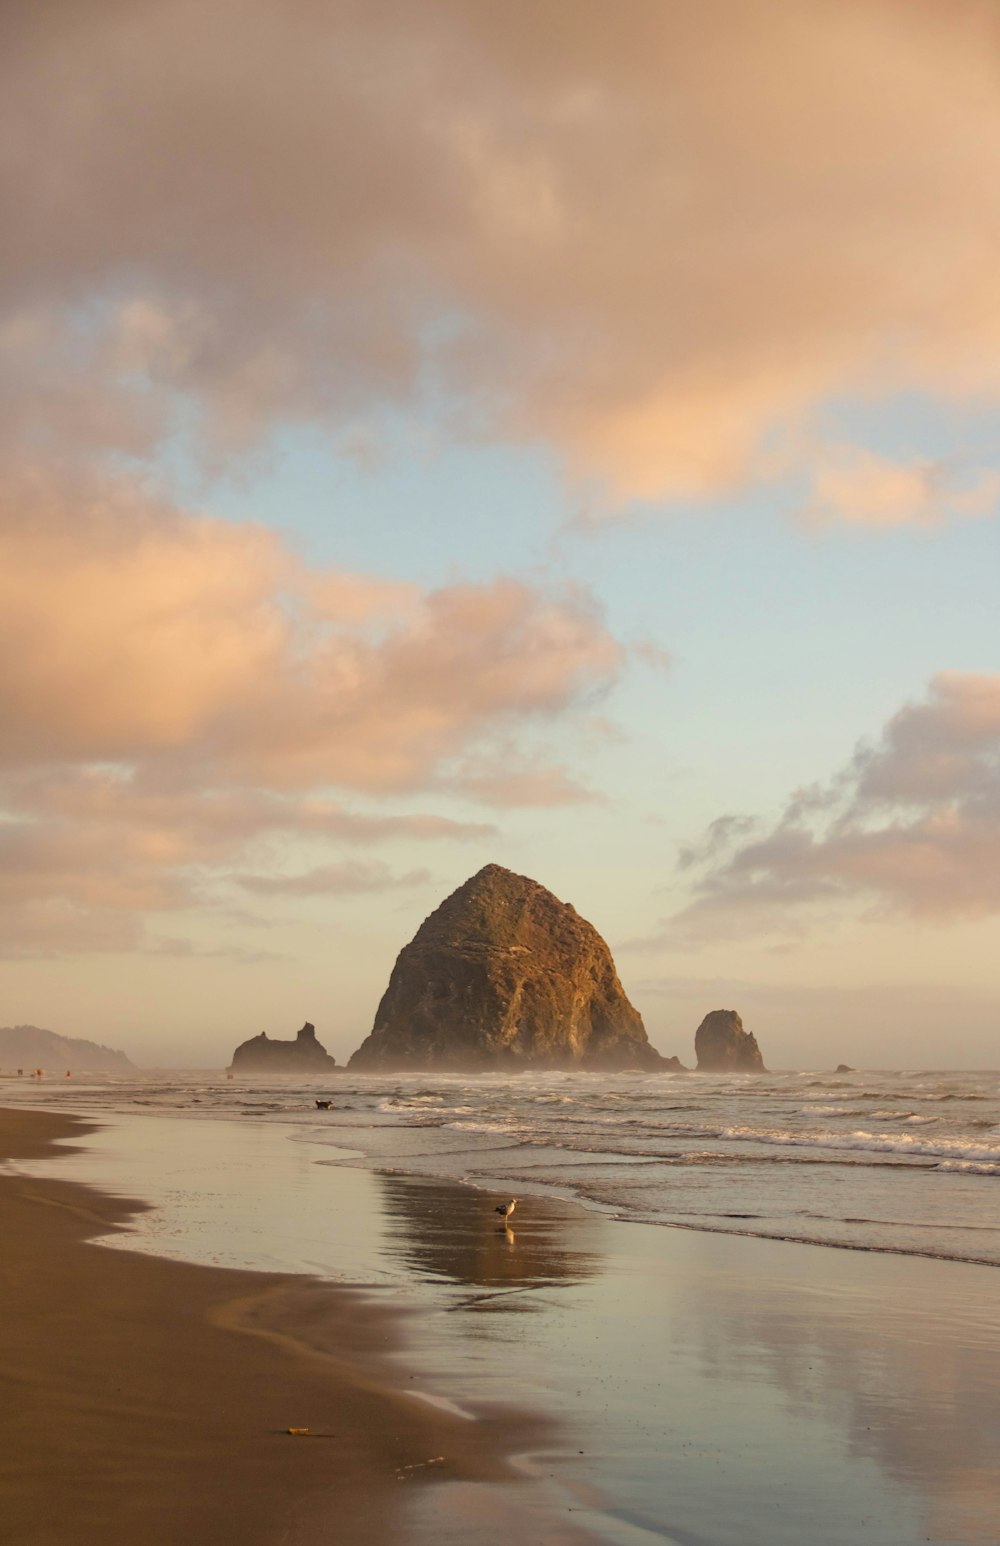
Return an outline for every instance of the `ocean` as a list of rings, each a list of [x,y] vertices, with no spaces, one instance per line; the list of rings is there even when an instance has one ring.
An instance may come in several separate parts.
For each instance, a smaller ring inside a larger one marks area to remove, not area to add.
[[[197,1072],[141,1074],[131,1079],[0,1081],[0,1100],[78,1111],[179,1115],[278,1125],[293,1142],[332,1147],[337,1164],[463,1183],[492,1193],[573,1198],[603,1215],[629,1221],[1000,1266],[1000,1072],[913,1071],[832,1073],[806,1071],[762,1075],[525,1073],[516,1076],[431,1074],[257,1080]],[[332,1097],[331,1111],[316,1110],[320,1097]]]

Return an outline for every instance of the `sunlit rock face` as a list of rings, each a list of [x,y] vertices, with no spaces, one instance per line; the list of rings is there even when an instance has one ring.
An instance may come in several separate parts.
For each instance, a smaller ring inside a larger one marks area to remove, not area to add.
[[[399,955],[369,1036],[349,1061],[350,1069],[407,1068],[510,1069],[524,1066],[585,1069],[660,1068],[672,1066],[650,1046],[641,1017],[624,994],[609,949],[594,927],[536,882],[491,863],[438,906]]]
[[[335,1059],[327,1053],[316,1037],[314,1025],[307,1022],[301,1029],[294,1040],[272,1040],[264,1032],[238,1046],[233,1055],[231,1070],[235,1072],[305,1073],[314,1072],[328,1072],[336,1067]]]
[[[736,1011],[721,1009],[706,1014],[696,1033],[695,1044],[698,1071],[717,1072],[766,1072],[762,1056],[754,1035],[744,1030],[741,1018]]]

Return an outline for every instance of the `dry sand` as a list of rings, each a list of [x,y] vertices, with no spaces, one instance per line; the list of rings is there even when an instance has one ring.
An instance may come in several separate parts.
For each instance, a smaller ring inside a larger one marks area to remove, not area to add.
[[[0,1541],[16,1546],[301,1546],[399,1540],[405,1495],[430,1478],[489,1481],[509,1474],[502,1454],[523,1427],[514,1418],[464,1422],[400,1392],[384,1354],[398,1339],[397,1321],[355,1293],[299,1277],[237,1272],[182,1264],[89,1244],[93,1237],[110,1233],[142,1206],[73,1183],[0,1175]],[[92,1130],[77,1119],[33,1111],[0,1111],[0,1157],[28,1159],[52,1152],[52,1141]],[[289,1427],[308,1427],[312,1437],[290,1437]]]

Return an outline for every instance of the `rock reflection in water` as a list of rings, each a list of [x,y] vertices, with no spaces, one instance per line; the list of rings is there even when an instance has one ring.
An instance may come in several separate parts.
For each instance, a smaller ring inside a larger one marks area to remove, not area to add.
[[[598,1239],[604,1220],[556,1200],[535,1197],[520,1204],[513,1227],[498,1221],[494,1209],[497,1199],[471,1189],[439,1181],[380,1174],[387,1239],[384,1248],[389,1255],[424,1277],[485,1289],[530,1290],[580,1282],[596,1273],[599,1264]]]
[[[784,1257],[788,1267],[801,1269],[798,1282],[791,1271],[780,1283],[771,1271],[756,1280],[748,1269],[741,1297],[734,1299],[728,1281],[706,1279],[675,1320],[674,1333],[685,1345],[698,1346],[705,1375],[725,1381],[736,1370],[780,1388],[804,1428],[819,1415],[842,1433],[848,1453],[873,1460],[893,1483],[924,1500],[926,1541],[954,1546],[996,1546],[1000,1539],[1000,1475],[996,1460],[1000,1418],[1000,1335],[993,1312],[991,1268],[897,1258],[833,1259],[830,1286],[822,1281],[825,1253],[807,1249]]]

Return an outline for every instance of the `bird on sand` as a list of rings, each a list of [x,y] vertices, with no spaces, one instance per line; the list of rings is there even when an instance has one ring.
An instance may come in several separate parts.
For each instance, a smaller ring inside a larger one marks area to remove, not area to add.
[[[495,1211],[502,1216],[505,1220],[509,1220],[515,1209],[518,1199],[514,1198],[504,1204],[497,1206]]]

